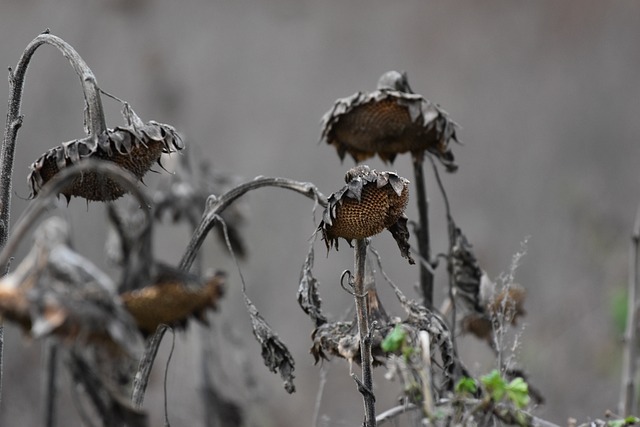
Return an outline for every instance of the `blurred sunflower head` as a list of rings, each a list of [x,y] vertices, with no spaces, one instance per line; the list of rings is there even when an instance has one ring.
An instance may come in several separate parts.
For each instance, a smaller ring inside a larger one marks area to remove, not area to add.
[[[392,163],[398,154],[409,152],[414,156],[422,156],[426,151],[437,157],[446,167],[448,171],[455,171],[457,167],[454,162],[454,157],[449,148],[449,140],[457,141],[456,132],[457,126],[439,106],[412,91],[409,85],[406,73],[390,71],[380,77],[377,90],[368,93],[358,92],[349,97],[338,99],[333,106],[322,118],[322,134],[321,139],[336,147],[339,156],[342,160],[348,152],[356,162],[361,162],[377,154],[383,161]]]
[[[180,137],[172,126],[151,121],[145,124],[126,103],[123,112],[126,126],[109,129],[102,134],[65,142],[49,150],[38,158],[30,167],[31,171],[28,178],[32,198],[36,196],[45,184],[64,168],[89,159],[94,159],[112,162],[131,172],[141,180],[155,163],[160,163],[160,158],[163,153],[170,153],[183,149],[184,145]],[[126,189],[112,179],[93,172],[87,172],[70,183],[60,193],[69,201],[72,196],[84,198],[93,201],[109,201],[117,199],[126,193]]]

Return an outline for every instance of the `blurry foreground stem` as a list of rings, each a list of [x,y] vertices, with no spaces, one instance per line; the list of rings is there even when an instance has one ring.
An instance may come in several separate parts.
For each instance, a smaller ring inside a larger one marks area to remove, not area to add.
[[[355,245],[355,275],[353,285],[353,291],[355,299],[356,311],[360,343],[361,362],[362,372],[362,384],[355,378],[360,392],[363,396],[365,415],[364,427],[373,427],[376,425],[375,408],[375,397],[373,393],[372,371],[371,342],[368,307],[365,286],[364,282],[368,241],[367,239],[357,239]]]

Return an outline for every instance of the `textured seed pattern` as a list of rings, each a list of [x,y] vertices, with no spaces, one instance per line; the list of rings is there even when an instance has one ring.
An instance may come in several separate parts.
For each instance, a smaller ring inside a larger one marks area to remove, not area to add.
[[[409,193],[408,186],[408,181],[392,172],[377,172],[364,165],[353,168],[347,172],[345,179],[347,183],[343,188],[329,197],[329,203],[319,227],[328,248],[337,243],[338,238],[343,238],[350,242],[354,239],[363,239],[377,234],[390,227],[394,226],[402,216],[408,202]]]
[[[162,153],[168,153],[181,150],[184,146],[178,134],[171,126],[154,122],[143,124],[132,110],[127,110],[129,126],[116,128],[101,135],[96,142],[94,138],[89,137],[64,143],[49,150],[32,164],[28,179],[31,190],[31,197],[35,197],[43,186],[63,168],[88,159],[95,159],[113,162],[134,174],[140,179],[150,170],[154,163],[159,162]],[[112,201],[122,196],[127,191],[112,179],[87,171],[60,191],[68,200],[73,196],[93,201]]]
[[[171,326],[185,326],[189,317],[193,316],[204,321],[204,312],[208,309],[215,309],[218,299],[223,295],[224,275],[218,274],[205,283],[195,287],[185,283],[177,281],[173,278],[169,281],[160,282],[137,290],[124,293],[121,297],[125,307],[134,318],[141,332],[146,335],[152,334],[161,323]]]
[[[456,169],[453,155],[449,148],[449,140],[456,140],[456,124],[448,118],[447,113],[434,104],[419,95],[386,87],[370,93],[359,92],[349,97],[338,99],[332,108],[322,118],[322,139],[336,147],[341,160],[348,152],[358,163],[377,154],[384,162],[393,162],[398,154],[409,152],[417,156],[426,151],[435,155],[451,172]]]
[[[332,225],[327,228],[327,235],[329,239],[335,239],[341,237],[347,240],[361,239],[378,234],[396,222],[406,207],[408,200],[408,189],[406,185],[399,197],[389,185],[378,189],[374,183],[363,187],[361,201],[347,197],[342,199],[342,203],[337,206],[335,219]]]

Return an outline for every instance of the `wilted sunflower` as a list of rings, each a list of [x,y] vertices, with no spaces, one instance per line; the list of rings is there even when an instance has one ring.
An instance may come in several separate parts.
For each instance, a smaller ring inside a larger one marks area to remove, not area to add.
[[[393,172],[378,172],[365,165],[360,165],[349,170],[345,176],[346,185],[340,190],[332,194],[328,200],[328,205],[323,214],[323,218],[318,228],[321,232],[328,249],[334,246],[338,249],[338,239],[343,238],[349,242],[373,236],[382,232],[385,228],[391,231],[399,246],[403,256],[413,263],[409,253],[407,218],[404,213],[409,198],[408,180],[399,176]]]
[[[161,323],[174,327],[185,327],[190,316],[206,324],[205,310],[216,308],[218,300],[224,294],[224,273],[218,273],[203,280],[196,276],[182,271],[163,266],[151,285],[121,294],[120,296],[126,308],[136,321],[139,329],[144,335],[151,335]]]
[[[126,103],[122,112],[127,126],[108,129],[102,134],[66,142],[47,151],[30,166],[31,171],[28,177],[32,197],[36,196],[42,187],[62,169],[87,159],[110,161],[131,172],[141,180],[155,162],[160,163],[161,154],[181,150],[184,146],[180,137],[172,126],[151,121],[145,124]],[[96,173],[88,172],[79,177],[61,191],[68,201],[74,196],[94,201],[108,201],[117,199],[126,193],[125,189],[115,181]]]
[[[421,96],[412,92],[405,73],[390,71],[380,77],[377,90],[369,93],[358,92],[349,97],[338,99],[333,106],[322,118],[323,129],[321,139],[335,146],[342,160],[347,152],[358,162],[365,160],[377,154],[383,161],[392,163],[398,154],[410,152],[415,156],[421,156],[425,150],[433,154],[451,171],[458,169],[448,145],[451,139],[456,140],[456,125],[440,107]]]

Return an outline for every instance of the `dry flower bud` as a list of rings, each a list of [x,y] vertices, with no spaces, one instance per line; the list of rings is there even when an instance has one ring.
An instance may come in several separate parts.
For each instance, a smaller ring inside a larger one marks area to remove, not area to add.
[[[456,125],[440,107],[421,96],[412,92],[405,73],[391,71],[386,73],[380,78],[377,90],[369,93],[359,92],[349,97],[338,99],[333,106],[322,118],[323,129],[321,139],[335,146],[342,160],[347,152],[358,162],[363,161],[377,154],[383,161],[392,163],[398,154],[410,152],[415,156],[421,156],[425,150],[433,154],[451,171],[455,171],[457,167],[454,162],[454,157],[449,148],[449,140],[456,140]]]

